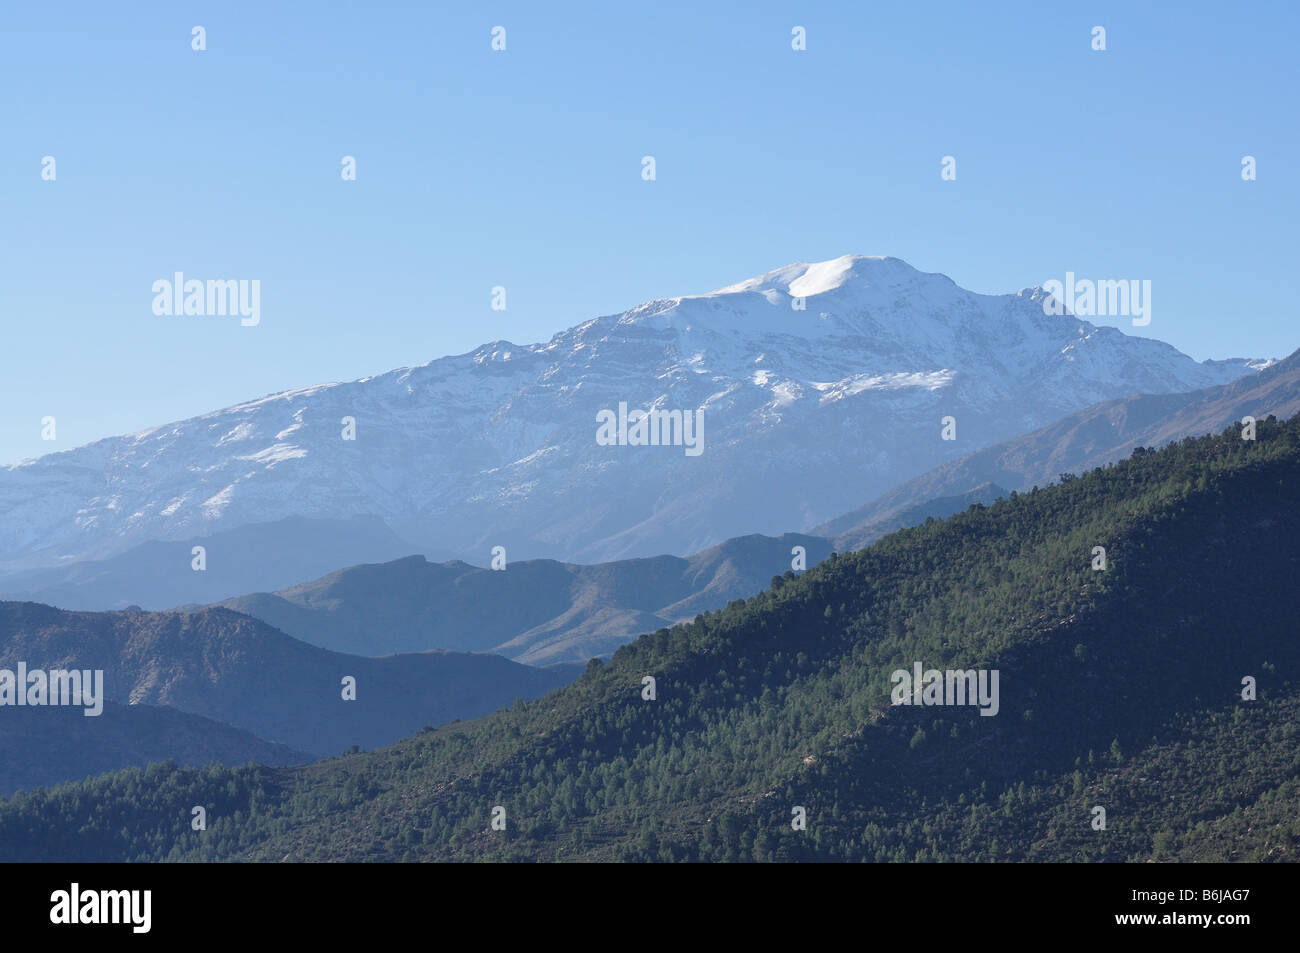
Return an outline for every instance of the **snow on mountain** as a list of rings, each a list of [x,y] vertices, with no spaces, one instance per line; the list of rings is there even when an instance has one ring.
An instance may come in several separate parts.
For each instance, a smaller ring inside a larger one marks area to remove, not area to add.
[[[1262,366],[1242,359],[1198,363],[1169,345],[1071,317],[1045,315],[1041,287],[996,297],[967,292],[942,275],[921,273],[899,259],[846,256],[827,262],[791,265],[708,294],[658,300],[575,326],[538,345],[492,342],[471,352],[365,379],[289,391],[141,432],[0,468],[0,560],[10,569],[115,553],[146,540],[177,540],[291,516],[336,519],[377,514],[404,538],[484,564],[493,545],[505,545],[510,559],[541,556],[578,561],[697,551],[732,536],[803,530],[860,504],[929,469],[1102,400],[1142,393],[1182,392],[1232,381]],[[630,410],[703,411],[703,454],[690,457],[681,446],[600,445],[596,414],[622,403]],[[941,417],[956,418],[957,440],[941,440]],[[356,440],[343,440],[344,417],[355,418]]]

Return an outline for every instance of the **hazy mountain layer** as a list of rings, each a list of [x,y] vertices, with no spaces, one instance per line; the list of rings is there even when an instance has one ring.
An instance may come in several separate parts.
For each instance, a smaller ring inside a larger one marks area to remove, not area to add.
[[[276,593],[258,593],[225,601],[221,605],[257,617],[302,640],[336,650],[368,655],[441,649],[497,652],[528,665],[581,662],[609,653],[639,635],[760,592],[774,576],[791,571],[794,547],[803,546],[806,567],[830,554],[829,540],[789,533],[775,540],[757,535],[738,538],[688,558],[664,556],[584,566],[544,560],[509,562],[504,570],[482,569],[459,562],[432,564],[419,555],[378,565],[355,566]]]

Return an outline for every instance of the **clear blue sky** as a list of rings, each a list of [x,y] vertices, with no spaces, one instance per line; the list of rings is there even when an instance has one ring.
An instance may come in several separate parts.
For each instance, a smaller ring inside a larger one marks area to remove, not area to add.
[[[7,3],[0,17],[0,458],[7,462],[185,417],[288,388],[370,375],[503,339],[523,344],[654,297],[704,292],[787,263],[853,253],[894,255],[983,293],[1009,292],[1065,274],[1153,281],[1153,322],[1137,332],[1167,340],[1195,357],[1284,356],[1300,344],[1290,286],[1297,276],[1300,4],[1088,3],[524,3]],[[179,270],[198,278],[259,278],[262,323],[155,317],[151,284]],[[1258,181],[1241,181],[1241,156],[1257,156]],[[58,443],[40,440],[40,419],[57,417]],[[341,181],[341,156],[356,156],[358,181]],[[940,158],[957,157],[957,181],[940,181]],[[656,156],[658,181],[642,182],[640,158]],[[490,50],[492,26],[507,27],[507,52]],[[790,50],[792,26],[807,27],[807,52]],[[490,310],[492,286],[507,287],[508,310]],[[1107,52],[1090,49],[1090,29],[1107,27]],[[191,50],[192,26],[206,27],[207,51]],[[57,180],[41,181],[44,155],[56,157]]]

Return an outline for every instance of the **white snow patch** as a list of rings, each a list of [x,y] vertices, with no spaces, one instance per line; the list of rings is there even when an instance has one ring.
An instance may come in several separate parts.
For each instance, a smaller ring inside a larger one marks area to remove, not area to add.
[[[833,290],[841,286],[850,275],[855,261],[854,256],[848,255],[828,261],[809,265],[804,273],[789,284],[788,293],[795,297],[809,297]]]
[[[236,426],[225,434],[215,445],[219,447],[227,444],[252,439],[255,435],[255,428],[250,422],[245,422]]]
[[[271,467],[279,463],[294,459],[303,458],[308,455],[307,450],[298,446],[287,444],[276,444],[255,454],[240,456],[235,459],[249,461]]]
[[[955,378],[955,372],[949,369],[927,372],[901,372],[878,375],[865,374],[852,376],[836,382],[811,382],[811,386],[823,392],[822,403],[838,400],[869,390],[887,391],[914,388],[936,390],[950,383]]]
[[[774,399],[772,403],[773,407],[785,406],[796,402],[803,394],[803,389],[796,381],[784,381],[772,388]]]
[[[185,502],[185,496],[176,498],[160,511],[160,515],[165,516],[173,516]]]
[[[235,486],[232,484],[206,500],[201,505],[206,518],[218,518],[232,500]]]

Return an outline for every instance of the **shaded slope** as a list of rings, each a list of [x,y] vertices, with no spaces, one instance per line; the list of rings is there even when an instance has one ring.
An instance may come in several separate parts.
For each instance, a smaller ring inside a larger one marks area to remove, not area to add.
[[[105,695],[114,702],[165,705],[237,726],[264,738],[319,755],[334,754],[355,744],[367,748],[389,743],[425,725],[485,714],[520,697],[535,697],[567,681],[567,674],[526,667],[497,656],[434,652],[373,659],[340,654],[307,645],[259,621],[223,608],[190,613],[70,612],[32,603],[0,603],[0,668],[14,669],[21,660],[29,669],[70,668],[103,670]],[[342,699],[342,678],[356,678],[356,701]]]
[[[109,701],[98,716],[86,718],[80,708],[6,708],[0,711],[0,796],[8,796],[17,790],[58,784],[133,766],[139,767],[169,759],[184,765],[203,766],[215,761],[228,766],[253,762],[269,765],[295,764],[314,760],[309,754],[263,740],[246,731],[201,716],[152,705],[122,705]]]

